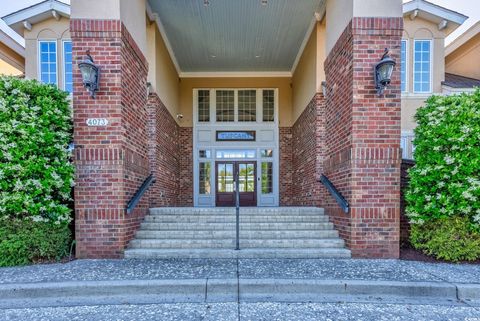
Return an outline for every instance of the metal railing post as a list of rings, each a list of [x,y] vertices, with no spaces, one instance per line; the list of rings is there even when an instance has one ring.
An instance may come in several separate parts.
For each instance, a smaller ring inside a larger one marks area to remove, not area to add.
[[[236,246],[235,250],[240,250],[239,239],[240,235],[239,234],[240,229],[239,214],[240,203],[239,194],[239,175],[238,170],[235,176],[235,194],[236,214]]]

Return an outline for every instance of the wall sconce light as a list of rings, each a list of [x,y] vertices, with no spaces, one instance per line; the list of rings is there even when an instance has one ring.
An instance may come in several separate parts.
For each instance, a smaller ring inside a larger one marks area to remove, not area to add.
[[[180,113],[176,115],[177,119],[181,121],[183,119],[184,115]]]
[[[388,55],[389,51],[388,48],[385,48],[385,51],[380,62],[377,63],[374,68],[375,87],[378,95],[382,95],[386,87],[390,85],[392,75],[394,67],[397,63]]]
[[[91,56],[89,50],[86,51],[87,59],[79,63],[78,66],[81,72],[84,86],[89,92],[91,97],[95,99],[95,94],[99,89],[100,67],[94,64],[93,58]]]
[[[321,85],[322,91],[323,96],[326,97],[327,95],[327,86],[326,81],[322,81]]]

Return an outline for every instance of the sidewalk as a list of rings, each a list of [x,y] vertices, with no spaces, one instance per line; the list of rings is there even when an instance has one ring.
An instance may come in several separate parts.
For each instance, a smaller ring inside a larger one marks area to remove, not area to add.
[[[468,265],[440,264],[394,260],[318,259],[313,260],[281,259],[258,260],[254,259],[170,259],[166,260],[78,260],[63,264],[39,265],[10,268],[0,268],[0,308],[89,305],[94,304],[120,304],[124,303],[145,304],[187,302],[194,303],[217,302],[367,302],[427,304],[432,302],[436,304],[480,307],[480,265]]]

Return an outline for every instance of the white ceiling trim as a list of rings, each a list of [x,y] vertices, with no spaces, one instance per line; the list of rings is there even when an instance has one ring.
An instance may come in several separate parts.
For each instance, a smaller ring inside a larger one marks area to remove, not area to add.
[[[319,6],[318,10],[315,12],[311,22],[300,47],[294,62],[291,69],[292,76],[295,72],[302,55],[314,29],[317,23],[317,22],[321,22],[324,18],[326,14],[326,1],[323,1],[322,5]]]
[[[179,78],[240,78],[244,77],[255,78],[266,77],[264,78],[273,77],[277,78],[280,77],[292,77],[292,73],[288,71],[284,72],[183,72],[179,73]]]
[[[293,75],[299,63],[309,39],[315,28],[317,21],[316,17],[314,15],[307,31],[303,40],[300,47],[294,62],[292,66],[291,73]]]
[[[149,4],[147,0],[146,4],[146,8],[147,14],[149,18],[151,21],[155,21],[158,29],[162,37],[168,52],[177,72],[179,76],[182,72],[179,65],[178,61],[173,50],[170,42],[167,36],[166,32],[158,14],[152,11],[150,4]]]

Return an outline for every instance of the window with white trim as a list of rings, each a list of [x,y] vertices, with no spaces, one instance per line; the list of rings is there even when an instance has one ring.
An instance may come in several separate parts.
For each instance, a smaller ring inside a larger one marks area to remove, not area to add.
[[[57,46],[56,41],[40,41],[39,44],[40,80],[41,82],[49,84],[53,84],[57,85]]]
[[[431,86],[432,66],[431,60],[432,46],[432,42],[429,40],[414,40],[414,93],[430,93],[432,90]]]
[[[64,41],[63,44],[63,50],[64,82],[64,90],[70,93],[74,92],[73,91],[73,85],[72,64],[72,42],[70,41]]]
[[[408,54],[407,40],[402,40],[401,43],[401,91],[403,92],[407,92],[407,67],[408,69],[407,60],[407,52]]]

